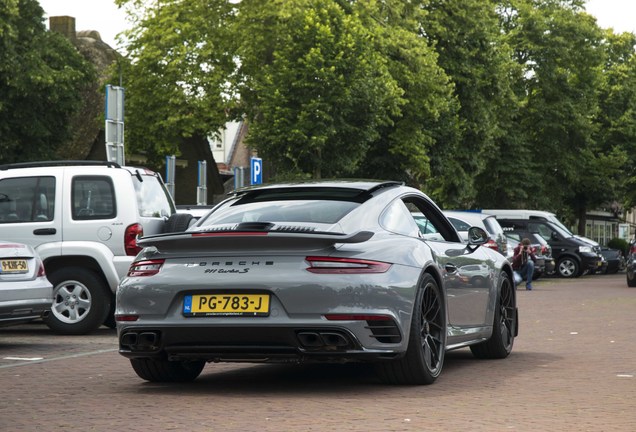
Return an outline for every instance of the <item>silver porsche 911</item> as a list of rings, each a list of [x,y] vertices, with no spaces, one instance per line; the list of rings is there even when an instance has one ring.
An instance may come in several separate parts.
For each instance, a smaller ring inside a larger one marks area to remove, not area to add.
[[[442,370],[446,350],[468,347],[477,358],[507,358],[518,330],[516,299],[511,267],[502,255],[483,246],[489,235],[479,227],[472,227],[466,244],[440,210],[424,193],[396,182],[348,181],[324,182],[272,185],[240,189],[185,232],[142,237],[138,242],[143,248],[120,285],[116,297],[116,317],[120,353],[129,359],[138,376],[149,381],[190,381],[199,376],[206,362],[375,362],[379,376],[387,382],[402,384],[431,384]]]

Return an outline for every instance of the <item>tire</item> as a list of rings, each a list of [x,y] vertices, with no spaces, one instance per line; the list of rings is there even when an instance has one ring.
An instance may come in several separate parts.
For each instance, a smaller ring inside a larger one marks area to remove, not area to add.
[[[442,293],[435,280],[430,274],[425,274],[417,291],[411,323],[408,347],[404,357],[387,362],[378,363],[378,374],[386,382],[393,384],[427,385],[433,383],[441,373],[445,355],[447,331],[445,309]]]
[[[158,359],[139,358],[135,359],[129,359],[134,370],[139,377],[147,381],[154,382],[187,382],[192,381],[199,376],[205,365],[205,361],[170,361],[163,359]]]
[[[471,351],[476,358],[485,359],[499,359],[506,358],[512,350],[517,329],[516,303],[515,299],[514,288],[507,274],[502,271],[498,292],[497,306],[495,310],[492,335],[487,341],[474,345],[470,346]]]
[[[115,329],[116,327],[116,321],[114,316],[115,308],[115,297],[111,295],[110,308],[105,320],[104,319],[103,325],[111,329]]]
[[[561,277],[566,278],[571,278],[578,277],[580,270],[578,261],[571,257],[567,256],[560,259],[557,264],[557,272]]]
[[[51,307],[51,311],[44,320],[48,327],[56,333],[70,335],[78,335],[87,334],[95,330],[104,322],[111,307],[111,296],[110,291],[103,280],[92,271],[79,267],[66,267],[51,273],[48,277],[53,286],[53,303]]]
[[[182,232],[186,230],[191,224],[193,220],[193,216],[188,213],[175,213],[166,221],[163,232],[166,233]]]
[[[626,276],[627,282],[628,287],[636,287],[636,274],[633,269],[630,268],[632,267],[628,267],[626,272]]]

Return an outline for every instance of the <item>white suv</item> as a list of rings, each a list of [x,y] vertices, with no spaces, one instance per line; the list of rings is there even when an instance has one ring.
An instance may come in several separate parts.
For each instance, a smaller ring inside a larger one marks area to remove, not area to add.
[[[176,213],[174,203],[158,174],[143,168],[122,167],[114,163],[95,161],[56,161],[23,163],[0,166],[0,239],[28,244],[37,250],[44,263],[47,275],[54,288],[54,299],[50,314],[44,320],[55,332],[66,334],[83,334],[91,332],[103,324],[114,327],[112,314],[115,292],[120,279],[126,274],[130,264],[139,250],[136,241],[138,236],[185,230],[192,220],[191,214]]]

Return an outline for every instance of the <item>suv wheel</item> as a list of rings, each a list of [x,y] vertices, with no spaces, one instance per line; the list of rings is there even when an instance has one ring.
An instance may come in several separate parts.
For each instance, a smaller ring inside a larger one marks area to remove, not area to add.
[[[68,267],[52,272],[48,277],[54,288],[53,296],[54,300],[49,314],[44,321],[49,328],[58,333],[72,335],[86,334],[98,328],[105,320],[110,309],[110,300],[105,283],[93,272],[84,268],[76,267]]]
[[[579,265],[577,261],[573,258],[569,257],[565,257],[560,259],[557,265],[557,269],[558,273],[561,277],[568,278],[579,277]]]

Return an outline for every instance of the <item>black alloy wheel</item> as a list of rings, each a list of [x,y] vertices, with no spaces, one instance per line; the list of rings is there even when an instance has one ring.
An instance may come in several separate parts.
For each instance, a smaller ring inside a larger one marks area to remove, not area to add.
[[[515,337],[517,333],[517,311],[514,287],[507,273],[502,272],[500,278],[498,300],[494,316],[492,335],[487,341],[471,346],[471,351],[475,357],[487,359],[499,359],[507,357],[512,350]]]
[[[395,384],[432,384],[440,374],[443,366],[446,346],[446,317],[442,292],[434,278],[429,274],[424,274],[417,293],[410,331],[409,342],[406,354],[403,358],[380,364],[379,374],[385,381]]]

